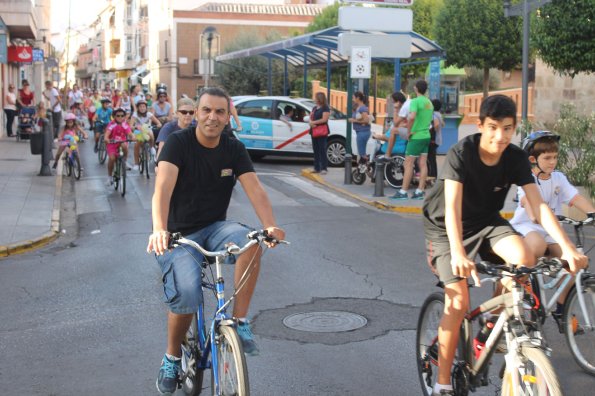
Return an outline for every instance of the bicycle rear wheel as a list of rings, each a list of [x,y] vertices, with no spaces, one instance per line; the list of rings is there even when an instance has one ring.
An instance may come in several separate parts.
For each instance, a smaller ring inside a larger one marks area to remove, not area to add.
[[[144,160],[142,164],[141,163],[141,168],[145,168],[144,169],[146,175],[147,180],[148,179],[150,178],[149,171],[149,159],[150,157],[149,146],[146,142],[143,146],[142,150],[144,154]],[[142,170],[141,173],[142,175]]]
[[[391,187],[395,188],[399,188],[402,186],[404,174],[404,157],[397,156],[392,158],[392,160],[386,164],[384,171],[384,175],[386,180]]]
[[[215,379],[215,368],[213,367],[211,371],[212,379],[212,385],[211,387],[213,396],[229,396],[233,395],[242,396],[249,396],[250,393],[247,366],[241,342],[235,328],[223,325],[218,327],[216,336],[218,340],[216,345],[218,363],[217,364],[217,379]],[[218,383],[218,390],[216,384]]]
[[[525,346],[520,346],[519,357],[522,362],[521,366],[516,368],[512,371],[506,368],[502,382],[501,396],[530,395],[562,395],[558,378],[548,358],[542,350],[538,348]]]
[[[192,323],[181,346],[182,352],[182,370],[185,376],[182,382],[182,389],[185,394],[191,396],[196,396],[201,393],[204,373],[203,369],[198,368],[201,357],[199,338],[199,332],[196,315],[193,315]]]
[[[79,180],[81,176],[81,166],[79,157],[77,152],[74,152],[72,156],[72,167],[73,167],[72,171],[73,175],[76,180]]]
[[[595,335],[595,278],[583,278],[583,291],[582,295],[585,303],[585,313],[581,308],[577,291],[576,286],[573,287],[566,300],[563,320],[565,337],[573,357],[579,366],[586,372],[595,376]],[[591,327],[588,327],[586,319],[588,316]]]

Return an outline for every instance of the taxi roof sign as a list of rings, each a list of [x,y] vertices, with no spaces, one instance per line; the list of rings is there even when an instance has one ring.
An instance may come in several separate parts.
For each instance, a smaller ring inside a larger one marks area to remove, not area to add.
[[[398,6],[410,6],[412,5],[414,0],[343,0],[343,2],[349,3],[353,3],[376,4],[381,5]]]

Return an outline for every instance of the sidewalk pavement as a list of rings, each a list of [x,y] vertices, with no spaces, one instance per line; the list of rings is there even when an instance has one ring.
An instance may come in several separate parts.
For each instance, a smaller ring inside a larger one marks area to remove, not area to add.
[[[62,176],[38,176],[41,166],[41,155],[31,155],[29,140],[17,142],[15,138],[3,136],[0,140],[0,213],[0,257],[17,254],[37,248],[46,244],[57,238],[59,231],[61,191]]]
[[[347,196],[362,203],[384,210],[404,213],[417,214],[422,214],[423,200],[391,200],[390,197],[395,194],[396,189],[391,187],[385,182],[384,187],[384,196],[380,197],[374,196],[375,185],[371,181],[366,175],[366,180],[362,185],[350,184],[344,184],[345,172],[344,168],[329,168],[327,175],[322,175],[318,173],[313,173],[313,169],[305,169],[301,171],[302,176],[325,186],[334,191]],[[516,194],[516,187],[513,186],[509,191],[504,207],[501,213],[505,218],[511,219],[517,204],[513,199]],[[445,157],[440,155],[437,160],[439,169]]]

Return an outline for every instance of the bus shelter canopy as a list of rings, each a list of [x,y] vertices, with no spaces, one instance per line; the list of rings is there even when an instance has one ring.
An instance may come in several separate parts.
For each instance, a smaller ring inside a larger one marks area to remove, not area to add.
[[[409,59],[437,57],[441,58],[445,57],[445,52],[438,44],[416,32],[387,32],[352,30],[345,30],[338,27],[333,27],[327,29],[267,44],[220,55],[216,57],[216,62],[223,62],[258,55],[273,59],[285,60],[293,66],[320,67],[326,66],[329,62],[333,64],[345,64],[349,58],[340,54],[337,49],[338,45],[338,36],[342,33],[361,33],[379,35],[411,35],[411,55]],[[373,57],[373,61],[394,62],[394,58],[381,58]]]

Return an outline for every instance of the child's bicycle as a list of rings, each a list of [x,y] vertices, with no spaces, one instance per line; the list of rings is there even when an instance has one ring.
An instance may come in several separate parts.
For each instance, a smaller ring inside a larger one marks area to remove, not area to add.
[[[132,142],[133,140],[126,139],[128,140],[110,140],[109,143],[118,143],[118,151],[112,176],[113,178],[114,189],[117,191],[119,190],[123,198],[126,192],[126,177],[127,169],[126,158],[124,155],[121,143]]]
[[[357,185],[362,185],[366,179],[366,174],[374,184],[376,176],[376,161],[385,161],[386,163],[384,169],[384,178],[389,185],[394,188],[400,188],[402,185],[404,173],[404,168],[403,166],[405,159],[402,155],[393,155],[388,162],[383,155],[378,153],[381,146],[377,141],[375,152],[376,153],[371,160],[367,161],[363,160],[360,158],[357,165],[352,172],[352,182]]]
[[[502,337],[506,343],[505,361],[499,375],[502,379],[501,395],[562,395],[559,381],[548,357],[549,351],[540,331],[541,323],[535,320],[536,298],[521,282],[519,278],[527,275],[539,273],[548,274],[555,273],[561,269],[563,265],[560,259],[540,258],[534,268],[514,267],[483,262],[476,265],[478,271],[493,277],[481,280],[496,282],[503,277],[509,277],[514,280],[511,292],[494,297],[466,314],[460,330],[459,342],[451,371],[451,379],[455,395],[467,395],[480,387],[489,385],[490,381],[488,374],[490,363]],[[438,373],[438,329],[444,310],[444,293],[432,293],[425,301],[421,309],[418,321],[416,339],[416,359],[423,395],[430,396]],[[491,312],[501,310],[500,314],[491,316]]]
[[[250,391],[247,366],[241,341],[236,330],[237,321],[227,313],[227,308],[245,284],[251,273],[253,267],[251,264],[242,276],[233,295],[226,301],[224,293],[224,281],[222,273],[222,265],[227,257],[240,255],[254,245],[267,241],[289,244],[285,241],[276,241],[269,237],[265,231],[252,231],[246,236],[250,240],[241,248],[234,244],[228,244],[225,250],[214,252],[207,251],[194,241],[184,238],[179,233],[171,235],[170,242],[170,247],[181,246],[185,249],[189,246],[199,252],[205,257],[214,258],[214,264],[207,260],[196,263],[202,267],[202,291],[211,291],[216,300],[216,308],[207,330],[207,323],[204,316],[204,302],[199,308],[198,312],[194,316],[190,327],[182,344],[182,371],[180,375],[178,388],[182,388],[185,394],[195,396],[201,394],[204,370],[211,368],[211,379],[212,395],[229,395],[248,396]],[[205,271],[208,267],[210,274]]]
[[[149,171],[149,164],[154,161],[154,157],[151,153],[151,149],[147,134],[149,133],[153,133],[149,126],[144,125],[140,130],[135,130],[134,133],[137,138],[137,143],[135,144],[140,144],[139,157],[139,172],[142,176],[143,172],[148,180],[150,178]]]
[[[63,158],[64,163],[63,166],[63,174],[66,176],[73,176],[74,180],[79,180],[81,176],[81,167],[80,160],[78,152],[78,143],[77,145],[78,136],[76,137],[69,135],[68,134],[65,138],[60,140],[60,145],[66,146],[66,150],[64,151]]]
[[[541,302],[538,312],[543,322],[550,313],[558,325],[559,331],[564,334],[571,353],[578,365],[589,374],[595,375],[595,275],[586,270],[581,270],[575,276],[564,270],[551,274],[552,277],[546,280],[543,274],[531,274],[532,287],[536,295]],[[584,239],[584,233],[583,226],[588,225],[595,225],[593,218],[582,221],[578,221],[564,216],[558,216],[559,221],[573,226],[574,230],[576,246],[579,251],[587,254],[593,247],[585,251],[583,247]],[[561,315],[556,314],[556,304],[560,296],[572,281],[575,281],[564,302],[564,308]],[[553,294],[548,297],[546,290],[552,290]]]

